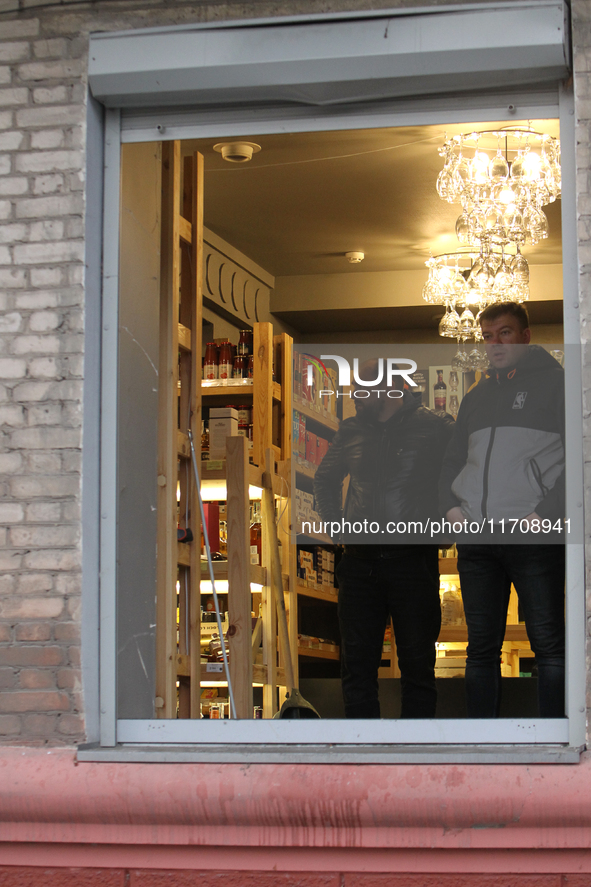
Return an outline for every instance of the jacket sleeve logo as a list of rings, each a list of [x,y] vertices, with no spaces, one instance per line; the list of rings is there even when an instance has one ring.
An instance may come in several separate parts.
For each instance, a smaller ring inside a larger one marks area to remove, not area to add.
[[[527,396],[527,392],[517,392],[515,398],[512,409],[523,409],[525,401]]]

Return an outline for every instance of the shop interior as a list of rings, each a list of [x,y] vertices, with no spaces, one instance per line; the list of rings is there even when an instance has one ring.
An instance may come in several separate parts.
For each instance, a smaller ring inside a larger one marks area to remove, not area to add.
[[[310,401],[298,385],[292,355],[338,344],[430,346],[434,357],[423,359],[422,394],[424,406],[457,415],[458,396],[478,379],[478,366],[453,366],[456,338],[441,338],[439,327],[449,307],[424,301],[430,258],[456,255],[467,246],[458,240],[456,225],[463,208],[440,197],[436,186],[444,164],[443,144],[461,134],[525,129],[559,139],[558,120],[502,121],[373,129],[252,135],[178,142],[176,161],[170,143],[125,144],[122,155],[119,549],[118,602],[119,634],[119,707],[124,717],[229,717],[230,701],[203,538],[185,531],[199,524],[188,429],[192,427],[224,633],[236,624],[239,610],[249,623],[239,643],[231,631],[227,643],[237,682],[246,674],[245,710],[252,717],[274,717],[285,698],[287,653],[278,624],[270,578],[278,540],[293,675],[304,697],[326,718],[343,718],[335,569],[342,551],[328,539],[300,533],[302,517],[314,513],[313,478],[319,460],[351,407]],[[563,338],[560,197],[544,206],[549,235],[521,246],[529,266],[528,307],[533,342],[559,348]],[[182,288],[169,378],[162,375],[163,269],[168,261],[162,232],[170,222],[163,207],[164,179],[174,161],[180,170],[176,196],[182,217],[193,220],[192,232],[177,231],[179,278],[201,273],[200,355],[192,354],[199,339],[191,337]],[[438,718],[464,718],[463,680],[467,635],[454,547],[440,550],[442,629],[437,646]],[[535,664],[513,590],[502,657],[503,717],[535,717]],[[161,498],[167,484],[160,464],[166,424],[178,443],[174,521],[180,535],[169,544],[175,563],[162,572]],[[274,524],[266,520],[263,490],[247,478],[241,492],[231,488],[230,460],[244,457],[264,472],[264,441],[271,442]],[[379,675],[382,717],[398,718],[400,692],[395,640],[387,626]],[[230,533],[245,536],[248,554],[247,600],[232,604],[232,573],[227,561]],[[225,506],[250,490],[244,522],[237,526]],[[202,271],[196,270],[194,247],[202,197]],[[163,419],[162,386],[171,380],[176,393]],[[197,378],[201,378],[198,427],[190,410]],[[435,401],[438,363],[444,364],[445,396]],[[163,703],[163,680],[174,681],[176,696]],[[506,150],[507,142],[495,134],[481,146]],[[162,661],[166,655],[175,665],[165,679]],[[242,437],[237,456],[226,437]],[[463,350],[468,356],[479,344],[468,338]],[[204,158],[201,179],[197,171],[196,151]]]

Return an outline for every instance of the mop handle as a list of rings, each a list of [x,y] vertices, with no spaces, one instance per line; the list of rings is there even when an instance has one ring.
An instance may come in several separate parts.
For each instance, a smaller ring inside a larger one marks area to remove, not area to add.
[[[236,718],[236,711],[229,669],[229,665],[225,640],[223,632],[219,601],[215,585],[214,573],[207,528],[205,519],[203,503],[201,493],[192,431],[189,427],[188,434],[190,444],[192,461],[200,509],[201,522],[204,538],[210,578],[222,651],[224,667],[227,681],[231,707],[230,718]]]

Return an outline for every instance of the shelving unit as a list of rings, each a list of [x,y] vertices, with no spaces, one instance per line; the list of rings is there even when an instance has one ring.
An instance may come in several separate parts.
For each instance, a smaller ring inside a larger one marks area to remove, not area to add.
[[[291,602],[289,589],[295,589],[294,548],[290,541],[291,376],[292,344],[289,335],[274,336],[270,323],[254,323],[254,378],[240,383],[202,384],[203,158],[198,153],[182,159],[180,142],[163,142],[159,375],[156,664],[156,714],[164,718],[200,718],[201,684],[225,676],[201,661],[201,598],[211,593],[211,584],[201,559],[199,504],[192,464],[189,430],[198,448],[201,437],[201,407],[243,403],[253,404],[253,445],[249,454],[245,437],[228,438],[226,461],[202,464],[199,449],[197,467],[204,500],[226,500],[228,530],[227,561],[214,561],[214,578],[223,586],[227,599],[230,670],[238,718],[253,717],[253,682],[263,686],[264,717],[271,717],[278,708],[278,688],[284,684],[283,651],[278,649],[275,609],[267,583],[270,569],[268,540],[263,537],[262,564],[250,565],[248,498],[261,498],[266,453],[270,454],[274,495],[287,498],[286,526],[279,529],[284,553],[284,585],[288,602],[293,650],[297,647],[296,608]],[[262,603],[262,662],[255,662],[252,645],[252,592]],[[177,526],[192,529],[193,542],[177,542]],[[273,380],[273,363],[278,378]]]

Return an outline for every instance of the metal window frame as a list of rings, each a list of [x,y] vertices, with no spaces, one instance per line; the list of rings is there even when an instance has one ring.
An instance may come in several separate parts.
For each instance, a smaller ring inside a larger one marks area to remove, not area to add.
[[[559,720],[440,721],[314,722],[294,726],[294,722],[219,722],[214,733],[207,722],[171,720],[129,721],[116,719],[116,457],[120,156],[120,142],[242,134],[248,124],[248,132],[312,131],[455,122],[469,113],[472,120],[503,119],[514,104],[517,119],[560,116],[563,168],[562,200],[565,344],[580,344],[576,215],[574,102],[571,87],[561,86],[553,91],[472,97],[467,104],[462,97],[387,102],[378,107],[350,106],[331,113],[306,112],[269,115],[264,109],[250,115],[246,125],[238,109],[202,115],[197,121],[184,118],[162,131],[158,129],[159,112],[144,113],[142,127],[122,127],[123,118],[119,109],[106,109],[104,124],[104,195],[102,313],[99,335],[101,340],[100,512],[93,517],[100,531],[100,745],[79,750],[80,759],[144,760],[155,754],[158,760],[243,760],[374,761],[412,760],[431,761],[575,761],[585,742],[585,610],[583,545],[567,545],[567,718]],[[571,362],[567,367],[567,500],[583,521],[582,401],[582,374]],[[84,586],[89,600],[88,576]]]

